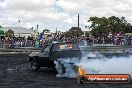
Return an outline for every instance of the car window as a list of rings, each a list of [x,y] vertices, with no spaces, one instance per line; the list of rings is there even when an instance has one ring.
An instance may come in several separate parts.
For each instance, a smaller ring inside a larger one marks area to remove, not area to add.
[[[43,52],[47,51],[45,52],[49,52],[50,48],[50,46],[48,46],[43,50]]]

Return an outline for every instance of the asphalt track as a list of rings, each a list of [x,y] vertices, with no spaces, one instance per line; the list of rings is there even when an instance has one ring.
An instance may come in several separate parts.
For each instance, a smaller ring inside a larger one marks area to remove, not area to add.
[[[35,72],[30,69],[30,65],[27,60],[27,55],[20,54],[18,55],[0,55],[0,88],[132,88],[132,84],[86,84],[80,85],[82,84],[77,84],[77,83],[76,79],[66,78],[56,78],[56,73],[54,73],[54,71],[47,69],[44,68],[39,71],[40,72]]]

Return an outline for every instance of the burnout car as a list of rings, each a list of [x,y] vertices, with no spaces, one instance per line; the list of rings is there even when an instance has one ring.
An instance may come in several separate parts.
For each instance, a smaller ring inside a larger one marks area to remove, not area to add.
[[[35,52],[31,52],[29,55],[29,61],[31,64],[31,69],[37,71],[41,68],[40,67],[56,68],[55,67],[54,61],[57,61],[59,59],[68,58],[72,58],[76,57],[77,58],[81,58],[82,56],[79,46],[77,44],[73,42],[63,42],[61,43],[54,43],[46,45],[42,50],[43,51],[37,52],[39,53]]]

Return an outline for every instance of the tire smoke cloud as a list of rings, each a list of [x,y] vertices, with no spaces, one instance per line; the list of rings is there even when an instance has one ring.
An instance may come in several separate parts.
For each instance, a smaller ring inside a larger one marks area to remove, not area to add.
[[[85,55],[79,60],[78,58],[65,58],[57,59],[59,60],[55,61],[56,69],[58,73],[56,76],[58,77],[62,77],[75,78],[77,77],[77,69],[75,69],[79,66],[82,66],[85,70],[87,74],[128,74],[132,75],[132,69],[131,71],[132,63],[132,55],[122,57],[118,57],[114,56],[113,57],[109,59],[105,57],[104,57],[98,53],[93,53],[95,54],[90,53]]]

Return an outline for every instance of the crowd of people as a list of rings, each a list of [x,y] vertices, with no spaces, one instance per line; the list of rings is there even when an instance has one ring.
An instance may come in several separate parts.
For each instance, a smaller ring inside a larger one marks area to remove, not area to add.
[[[114,34],[110,33],[106,36],[104,36],[96,37],[96,38],[91,35],[86,35],[88,36],[83,35],[79,36],[75,36],[65,37],[66,36],[62,33],[61,33],[57,35],[54,35],[50,38],[33,39],[20,38],[18,39],[14,38],[0,39],[0,48],[11,48],[26,47],[36,47],[36,48],[40,47],[44,47],[45,44],[50,43],[53,41],[64,42],[76,42],[81,46],[91,46],[95,44],[104,44],[119,45],[131,45],[131,37],[129,36],[125,36],[120,33],[116,33]]]
[[[127,45],[125,46],[130,45],[131,45],[131,39],[132,41],[131,36],[125,35],[124,36],[121,32],[112,34],[111,31],[108,35],[108,36],[105,37],[101,36],[103,37],[98,37],[95,39],[94,40],[96,44],[105,44],[118,45]]]
[[[34,41],[32,40],[30,40],[23,38],[18,39],[14,38],[8,38],[6,39],[0,39],[0,48],[12,48],[25,47],[30,47],[34,46],[33,43],[34,45]]]

